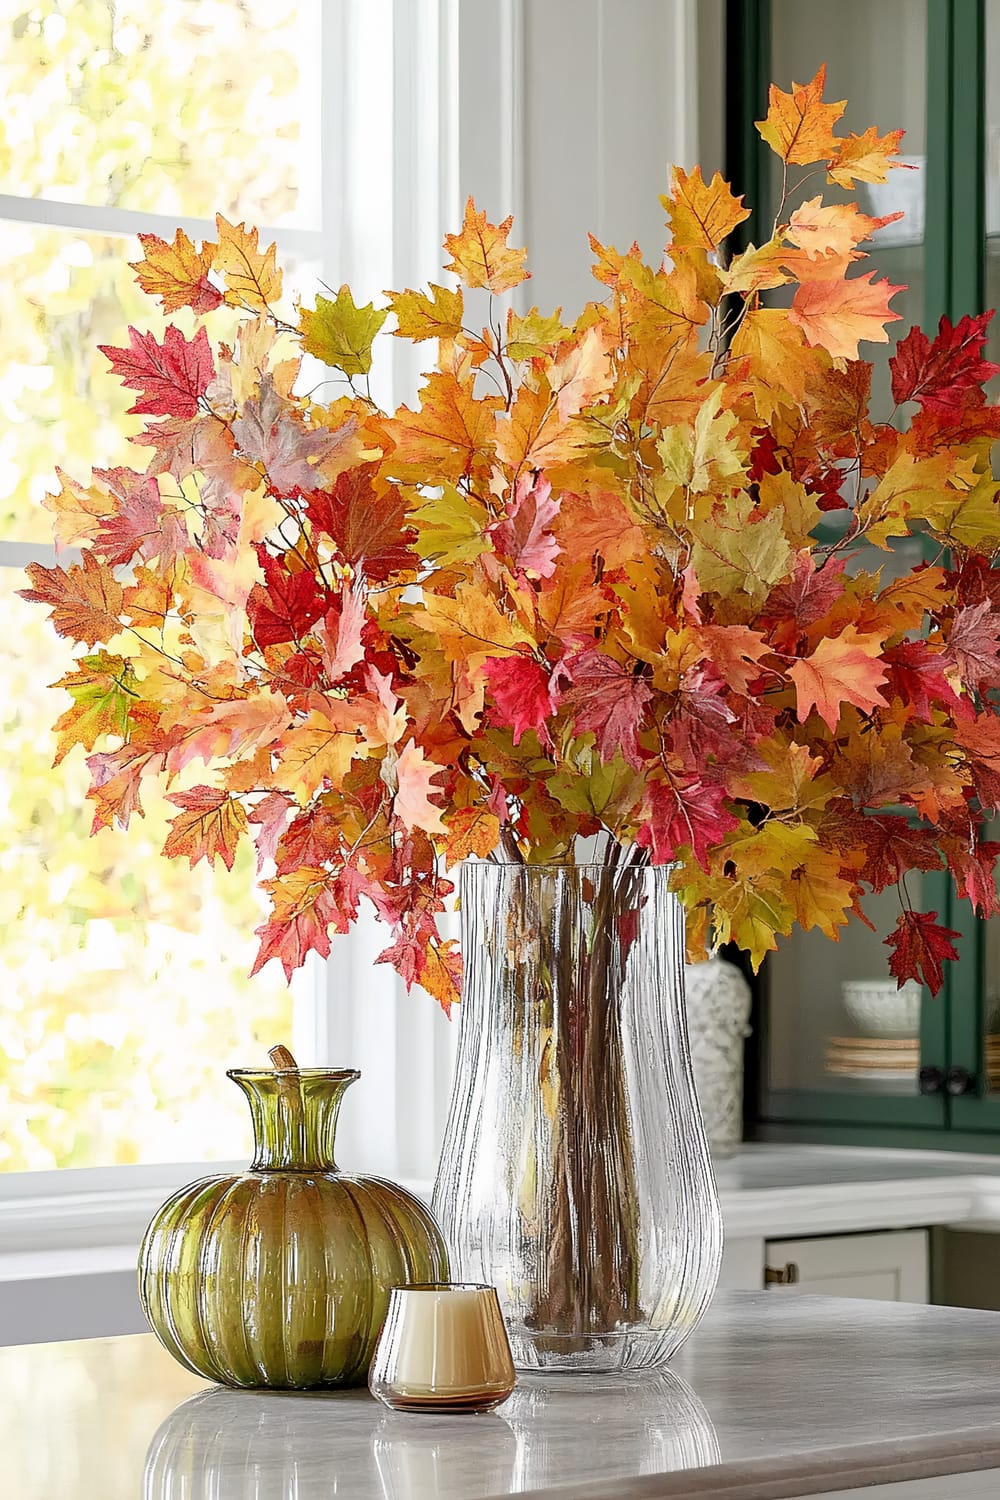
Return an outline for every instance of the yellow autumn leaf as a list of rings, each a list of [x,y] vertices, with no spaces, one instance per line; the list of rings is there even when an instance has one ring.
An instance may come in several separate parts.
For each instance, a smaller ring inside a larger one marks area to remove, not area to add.
[[[213,256],[212,267],[223,274],[226,282],[225,300],[229,305],[245,307],[256,312],[263,311],[280,299],[282,290],[282,274],[276,263],[276,247],[273,243],[262,252],[258,246],[258,229],[247,230],[244,224],[232,225],[221,214],[217,214],[216,220],[219,239]]]

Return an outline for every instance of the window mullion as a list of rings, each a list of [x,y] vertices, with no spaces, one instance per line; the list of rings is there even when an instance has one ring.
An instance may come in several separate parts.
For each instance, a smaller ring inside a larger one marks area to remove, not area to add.
[[[169,240],[180,227],[192,239],[213,240],[217,233],[214,219],[161,214],[41,198],[0,194],[0,219],[47,227],[76,230],[108,236],[130,237],[140,233],[151,232]],[[319,257],[321,232],[277,226],[257,225],[265,242],[274,241],[282,252],[314,259]]]

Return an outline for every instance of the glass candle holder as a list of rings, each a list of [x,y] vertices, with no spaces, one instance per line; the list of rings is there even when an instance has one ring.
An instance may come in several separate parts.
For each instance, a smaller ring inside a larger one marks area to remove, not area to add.
[[[483,1413],[494,1409],[509,1397],[515,1387],[515,1374],[509,1341],[494,1286],[475,1283],[427,1283],[396,1287],[391,1291],[388,1310],[368,1379],[372,1394],[392,1410]]]

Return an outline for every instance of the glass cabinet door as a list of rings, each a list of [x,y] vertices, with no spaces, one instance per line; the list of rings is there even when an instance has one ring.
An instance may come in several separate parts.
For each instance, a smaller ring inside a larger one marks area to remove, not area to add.
[[[818,932],[796,933],[767,958],[765,986],[763,1072],[765,1114],[781,1117],[783,1104],[799,1118],[834,1121],[897,1120],[901,1123],[944,1124],[946,1042],[944,999],[933,999],[918,983],[908,982],[900,990],[888,970],[889,951],[883,942],[899,915],[899,897],[894,886],[864,902],[875,932],[853,917],[834,943]],[[907,876],[912,903],[921,910],[934,903],[934,877]],[[938,1071],[920,1077],[925,1065]]]

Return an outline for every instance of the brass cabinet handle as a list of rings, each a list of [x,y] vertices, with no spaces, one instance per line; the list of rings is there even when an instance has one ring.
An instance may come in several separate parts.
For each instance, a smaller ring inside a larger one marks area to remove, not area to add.
[[[797,1284],[801,1278],[798,1265],[792,1261],[781,1267],[765,1266],[764,1279],[766,1287],[792,1285]]]

